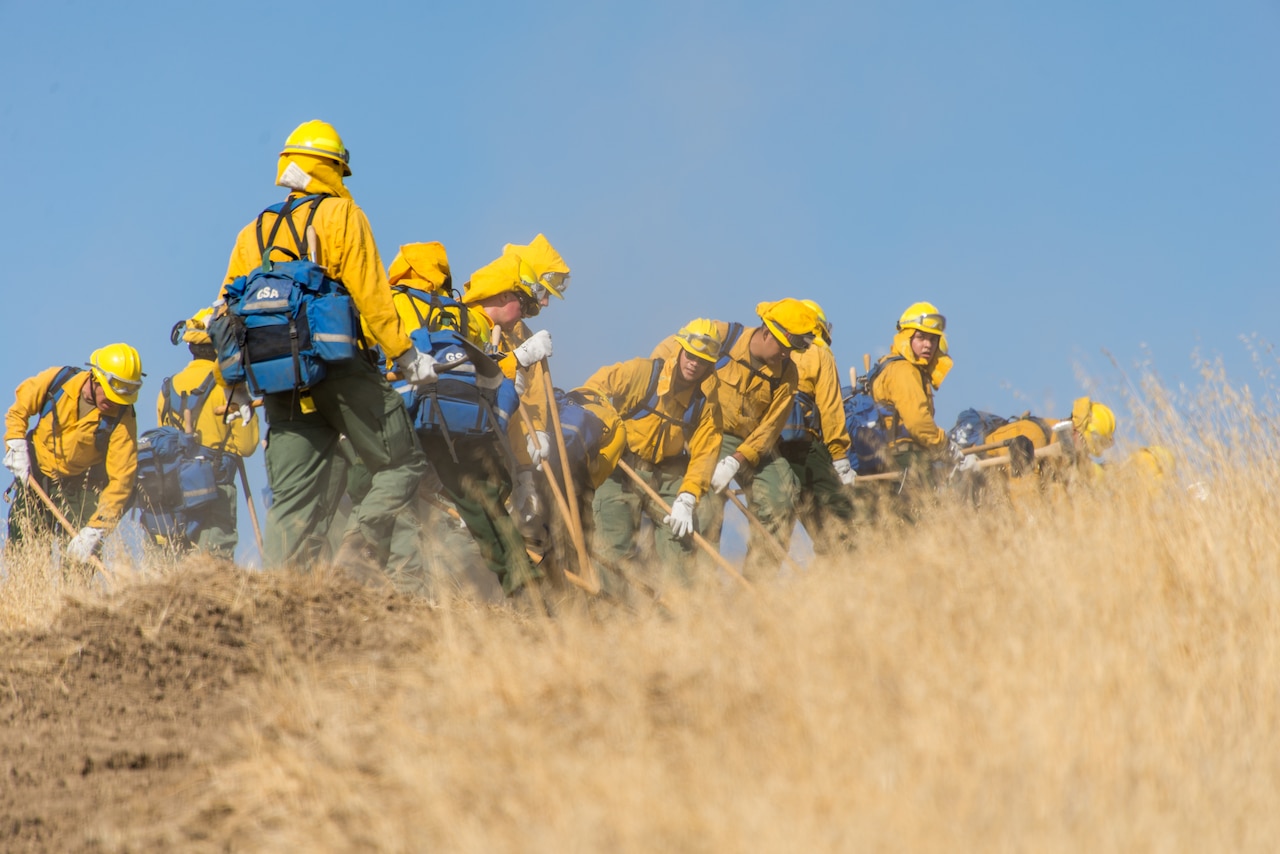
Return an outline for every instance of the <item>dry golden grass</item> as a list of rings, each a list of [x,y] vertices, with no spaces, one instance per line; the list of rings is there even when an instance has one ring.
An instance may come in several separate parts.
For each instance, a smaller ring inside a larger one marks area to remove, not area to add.
[[[715,584],[682,595],[669,612],[567,608],[553,621],[446,597],[394,658],[367,648],[341,662],[283,659],[248,690],[201,773],[163,824],[122,832],[120,847],[172,844],[187,850],[429,851],[1272,850],[1280,836],[1280,538],[1275,523],[1275,438],[1244,396],[1246,435],[1216,443],[1161,403],[1143,426],[1179,451],[1183,478],[1205,481],[1209,497],[1201,502],[1173,482],[1157,487],[1117,470],[1098,489],[974,509],[944,500],[914,529],[888,525],[864,532],[854,558],[765,584],[755,597]]]

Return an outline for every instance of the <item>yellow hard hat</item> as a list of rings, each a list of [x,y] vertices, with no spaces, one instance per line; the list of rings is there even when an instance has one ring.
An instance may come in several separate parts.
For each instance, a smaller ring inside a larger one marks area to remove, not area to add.
[[[390,265],[388,271],[389,284],[394,285],[403,282],[407,285],[416,286],[415,282],[427,285],[422,290],[447,292],[451,286],[452,282],[450,269],[445,248],[441,243],[433,241],[402,245]]]
[[[88,364],[94,378],[103,389],[107,398],[115,403],[123,405],[133,404],[136,400],[142,384],[143,373],[141,360],[137,350],[123,342],[108,345],[93,352]]]
[[[537,277],[531,266],[517,255],[509,254],[500,257],[473,273],[462,298],[463,303],[471,305],[506,292],[514,292],[525,297],[527,310],[529,302],[536,306],[534,287],[537,283]]]
[[[932,303],[924,302],[916,302],[907,308],[900,317],[897,324],[898,330],[911,329],[930,334],[942,335],[945,331],[946,325],[946,319]]]
[[[803,351],[812,343],[818,331],[818,316],[811,308],[799,300],[792,298],[785,298],[775,302],[762,302],[757,305],[757,313],[766,327],[783,346],[789,349]]]
[[[336,130],[329,123],[319,120],[311,120],[301,124],[289,135],[280,154],[298,153],[331,159],[341,164],[344,177],[352,174],[349,163],[350,154]]]
[[[211,338],[207,330],[209,320],[214,312],[211,306],[202,309],[190,318],[177,322],[172,329],[170,339],[174,345],[184,342],[191,344],[212,344]]]
[[[537,281],[544,289],[562,300],[569,284],[570,269],[562,257],[549,242],[543,234],[538,233],[529,245],[506,244],[503,249],[503,254],[516,254],[530,265],[536,275]],[[542,295],[535,289],[534,297],[540,299]]]
[[[718,360],[723,340],[719,328],[714,321],[704,318],[696,318],[688,323],[677,332],[676,337],[680,347],[694,357],[713,363]]]
[[[813,310],[818,320],[818,326],[819,334],[815,341],[818,344],[829,347],[831,343],[832,333],[832,325],[827,318],[823,309],[815,300],[805,299],[800,301]]]
[[[1117,424],[1114,412],[1105,404],[1094,402],[1087,396],[1074,400],[1071,419],[1074,427],[1082,436],[1090,454],[1094,456],[1100,455],[1113,444]]]

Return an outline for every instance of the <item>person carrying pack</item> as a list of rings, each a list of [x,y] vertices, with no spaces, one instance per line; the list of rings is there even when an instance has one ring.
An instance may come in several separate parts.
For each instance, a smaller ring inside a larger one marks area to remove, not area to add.
[[[206,327],[213,311],[206,307],[191,317],[174,325],[170,338],[175,346],[185,342],[193,359],[182,371],[164,380],[156,402],[158,427],[193,434],[191,442],[157,439],[148,430],[139,440],[144,445],[139,464],[139,499],[143,526],[157,543],[183,551],[193,548],[233,561],[238,543],[237,520],[238,491],[236,481],[241,459],[253,455],[259,443],[259,424],[255,409],[247,424],[237,417],[229,424],[218,413],[227,407],[226,389],[216,383],[215,364],[216,352]],[[214,485],[214,494],[204,501],[199,489],[173,490],[173,472],[177,463],[171,456],[180,451],[189,471],[197,459],[208,466]]]
[[[868,385],[879,413],[880,426],[887,445],[876,453],[885,469],[909,469],[928,484],[934,484],[933,461],[946,463],[948,472],[956,469],[969,470],[977,460],[963,455],[960,448],[935,421],[934,393],[953,366],[945,337],[946,319],[932,303],[918,302],[908,307],[898,319],[891,351],[878,362]]]
[[[1010,459],[1009,473],[1016,477],[1032,472],[1058,479],[1084,472],[1089,480],[1096,474],[1092,458],[1100,456],[1113,444],[1117,420],[1110,407],[1086,397],[1075,399],[1069,419],[1044,418],[1026,413],[1008,419],[971,408],[962,411],[950,433],[952,440],[963,446],[999,443],[1007,443],[1006,447],[988,450],[976,455],[986,458],[1008,455]],[[1060,444],[1064,452],[1052,458],[1036,459],[1036,452]]]
[[[762,325],[748,329],[739,324],[714,321],[723,344],[715,368],[723,422],[723,436],[708,495],[707,528],[700,533],[714,545],[719,543],[726,497],[721,494],[735,478],[746,492],[748,506],[772,537],[785,547],[794,528],[795,501],[799,485],[789,463],[778,454],[777,441],[786,423],[798,385],[798,373],[790,353],[809,348],[818,332],[817,313],[799,300],[788,298],[775,302],[761,302],[756,309]],[[750,578],[777,570],[779,556],[752,526],[743,574]],[[672,335],[657,346],[652,356],[665,359],[673,357],[680,349],[679,339]]]
[[[847,488],[853,484],[855,475],[849,460],[850,437],[845,422],[838,367],[830,346],[831,327],[821,306],[812,300],[802,300],[818,317],[818,333],[812,347],[791,353],[798,373],[798,386],[790,414],[779,439],[779,453],[788,462],[799,484],[796,506],[797,519],[806,527],[816,554],[828,554],[836,547],[846,549],[850,546],[851,527],[854,520],[854,506]]]
[[[723,345],[721,325],[699,317],[686,324],[675,334],[679,350],[669,358],[635,359],[598,369],[574,394],[613,413],[622,428],[614,433],[626,438],[621,457],[672,509],[667,513],[645,496],[624,472],[616,468],[617,452],[602,438],[596,477],[605,476],[598,481],[592,505],[594,522],[594,551],[612,565],[633,559],[645,550],[635,542],[644,515],[653,521],[653,547],[664,570],[683,584],[691,584],[694,549],[691,533],[703,530],[707,518],[696,519],[699,500],[707,493],[719,453],[723,424],[715,367]],[[605,583],[613,581],[605,572]]]
[[[40,485],[78,531],[66,546],[68,557],[85,564],[99,551],[104,536],[120,521],[134,488],[137,463],[137,428],[133,406],[143,382],[142,362],[135,348],[118,342],[92,352],[87,371],[71,367],[52,367],[24,381],[16,388],[15,401],[6,414],[4,463],[17,481],[8,521],[9,543],[18,544],[30,535],[57,536],[62,532],[51,511],[24,487],[30,478]],[[36,425],[27,432],[33,417]]]
[[[270,207],[239,232],[220,294],[224,309],[210,322],[222,377],[233,388],[228,407],[246,425],[251,415],[249,392],[240,376],[262,392],[269,427],[264,460],[273,499],[264,530],[264,564],[270,566],[294,565],[305,570],[327,555],[327,533],[337,508],[331,478],[339,436],[344,434],[373,479],[333,560],[370,584],[382,584],[395,517],[409,505],[427,466],[404,405],[363,345],[376,343],[412,385],[434,380],[434,362],[412,344],[397,314],[368,221],[343,183],[351,173],[348,151],[331,124],[309,120],[290,133],[278,159],[276,183],[290,191],[284,203]],[[366,324],[370,340],[351,346],[352,330],[341,330],[341,322],[348,307]],[[228,338],[243,345],[238,361],[224,344]],[[338,331],[332,339],[315,334],[332,322]],[[265,338],[255,344],[256,330],[265,330]]]

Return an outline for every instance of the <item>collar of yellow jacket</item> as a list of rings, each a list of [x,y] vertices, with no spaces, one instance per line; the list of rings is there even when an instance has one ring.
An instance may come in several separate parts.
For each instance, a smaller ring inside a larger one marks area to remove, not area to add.
[[[944,333],[941,337],[939,343],[939,350],[932,364],[918,357],[913,353],[910,342],[915,330],[911,329],[903,329],[896,333],[892,347],[892,353],[900,356],[912,364],[929,370],[931,384],[935,390],[939,388],[953,366],[953,361],[948,352],[947,340]]]
[[[351,195],[345,187],[341,171],[336,161],[299,153],[289,153],[280,155],[278,160],[276,185],[309,194],[320,193],[351,199]]]
[[[394,285],[401,283],[427,291],[444,292],[451,281],[450,269],[445,248],[441,243],[435,241],[402,245],[389,267],[388,275],[389,284]]]

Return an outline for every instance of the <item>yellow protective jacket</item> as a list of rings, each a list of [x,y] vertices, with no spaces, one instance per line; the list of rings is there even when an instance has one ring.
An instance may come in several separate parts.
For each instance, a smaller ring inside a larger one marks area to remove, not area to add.
[[[834,355],[828,347],[815,344],[802,352],[792,352],[792,358],[798,371],[798,394],[807,395],[816,407],[822,435],[813,437],[824,442],[834,460],[845,458],[848,454],[851,442],[846,425],[843,400],[840,389],[839,368]]]
[[[876,402],[893,407],[897,414],[896,420],[886,426],[891,436],[899,424],[904,428],[911,442],[926,450],[941,450],[948,445],[947,433],[935,423],[934,390],[935,360],[925,361],[915,356],[911,349],[910,340],[914,330],[906,329],[895,336],[892,352],[880,360],[884,365],[873,384],[872,394]]]
[[[217,409],[226,405],[225,389],[215,383],[201,406],[193,412],[193,428],[201,445],[243,457],[251,456],[259,445],[259,424],[256,411],[247,426],[237,419],[230,425],[225,423],[225,417],[216,414]],[[178,395],[195,391],[214,373],[215,364],[212,360],[194,359],[183,370],[173,376],[170,381],[173,390]],[[182,412],[171,407],[163,391],[157,398],[157,420],[160,425],[185,429],[182,419]]]
[[[329,275],[346,287],[365,326],[372,338],[389,358],[394,359],[408,350],[411,345],[392,300],[390,289],[368,220],[358,205],[344,192],[321,200],[313,221],[319,245],[318,262],[327,268]],[[238,235],[224,282],[224,286],[262,265],[255,218]],[[304,205],[292,213],[291,218],[302,236],[310,206]],[[293,251],[292,237],[286,225],[282,225],[275,242]],[[277,218],[269,214],[264,219],[264,239]],[[282,253],[276,252],[271,257],[282,262],[290,259]],[[314,192],[324,192],[326,187],[308,187]],[[303,194],[295,192],[289,198],[297,198]]]
[[[103,413],[80,396],[91,373],[87,370],[78,372],[68,379],[52,411],[37,423],[31,441],[35,457],[33,463],[46,476],[56,479],[82,475],[94,466],[104,462],[108,482],[101,492],[97,508],[88,523],[91,527],[109,529],[119,521],[134,488],[137,463],[137,426],[133,407],[126,407],[110,434],[106,451],[98,451],[96,437]],[[6,414],[5,441],[26,437],[30,419],[39,414],[59,367],[52,367],[22,382],[16,390],[16,401]]]
[[[723,420],[723,432],[743,439],[738,451],[750,466],[755,467],[772,451],[787,420],[798,385],[797,369],[791,359],[784,357],[779,371],[775,373],[768,365],[750,357],[749,343],[757,328],[748,327],[743,330],[729,351],[729,360],[713,375],[718,381],[716,388]],[[674,357],[681,349],[674,334],[660,343],[653,352],[653,357],[667,359]],[[730,323],[715,320],[723,341],[727,337]]]
[[[581,389],[601,395],[623,418],[628,449],[639,459],[656,464],[688,453],[688,466],[680,490],[700,497],[707,491],[719,454],[723,425],[718,390],[719,382],[712,374],[700,387],[705,400],[694,424],[685,424],[685,419],[697,389],[692,385],[678,392],[672,392],[672,378],[677,367],[674,355],[664,360],[654,392],[658,398],[653,412],[642,413],[653,372],[654,359],[638,358],[601,368],[586,380]]]

